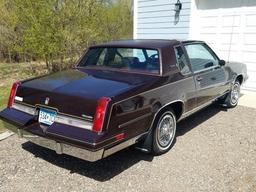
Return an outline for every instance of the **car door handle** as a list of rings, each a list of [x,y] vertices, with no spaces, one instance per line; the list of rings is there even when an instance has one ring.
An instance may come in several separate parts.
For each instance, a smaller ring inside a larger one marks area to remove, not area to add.
[[[216,79],[216,77],[212,77],[211,80],[215,81]]]
[[[201,76],[197,76],[196,79],[197,81],[201,81],[203,78]]]

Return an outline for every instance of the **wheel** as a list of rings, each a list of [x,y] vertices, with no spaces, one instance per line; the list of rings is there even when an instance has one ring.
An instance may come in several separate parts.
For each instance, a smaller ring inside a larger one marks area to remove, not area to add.
[[[239,81],[235,81],[235,82],[232,87],[231,91],[230,91],[225,99],[223,104],[225,107],[229,107],[232,108],[237,106],[239,100],[240,94],[240,89],[241,85]]]
[[[176,118],[174,112],[170,110],[171,111],[166,111],[161,114],[156,120],[153,137],[152,153],[156,155],[158,155],[162,154],[166,152],[171,148],[175,137],[176,131]]]

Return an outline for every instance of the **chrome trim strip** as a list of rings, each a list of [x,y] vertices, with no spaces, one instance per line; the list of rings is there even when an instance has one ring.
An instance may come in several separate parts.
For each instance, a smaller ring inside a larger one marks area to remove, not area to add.
[[[136,143],[137,143],[138,139],[142,137],[144,135],[148,133],[148,132],[141,134],[135,137],[121,143],[111,148],[105,150],[103,154],[103,158],[104,158],[111,155],[112,154],[113,154],[132,145]]]
[[[203,104],[202,105],[195,108],[187,112],[182,114],[181,119],[180,117],[179,121],[193,114],[193,113],[197,113],[195,112],[199,111],[204,108],[212,104],[212,102],[216,99],[212,99],[214,100],[211,100]]]
[[[68,125],[81,128],[85,129],[92,130],[93,124],[92,122],[85,121],[77,119],[74,118],[61,115],[58,114],[56,117],[54,122],[55,122]]]
[[[219,98],[223,96],[228,93],[228,91],[224,93],[219,96],[218,96],[215,98],[199,106],[198,106],[195,108],[187,112],[182,114],[181,119],[180,117],[179,121],[197,112],[206,107],[210,105]]]
[[[36,111],[35,108],[29,107],[25,105],[22,105],[17,103],[13,103],[12,109],[13,108],[22,112],[32,115],[36,115]]]
[[[203,69],[196,71],[194,71],[194,75],[196,75],[200,73],[205,72],[216,69],[220,67],[219,65],[214,65],[214,66]]]
[[[57,111],[58,113],[59,114],[67,116],[72,117],[83,120],[88,121],[92,121],[93,117],[90,116],[82,117],[72,115],[60,112],[59,111],[57,108],[54,108],[46,105],[36,104],[34,105],[36,106],[28,104],[24,102],[20,102],[16,101],[15,103],[19,104],[33,108],[40,108],[40,107],[52,109]]]
[[[91,121],[88,121],[72,117],[71,117],[64,115],[58,113],[56,117],[55,118],[55,122],[58,123],[72,126],[84,129],[91,130],[92,130],[93,124]],[[14,103],[13,106],[14,109],[18,110],[23,112],[34,116],[37,115],[37,111],[36,108],[27,106],[19,103]],[[46,105],[46,108],[53,109],[55,108],[47,107]]]

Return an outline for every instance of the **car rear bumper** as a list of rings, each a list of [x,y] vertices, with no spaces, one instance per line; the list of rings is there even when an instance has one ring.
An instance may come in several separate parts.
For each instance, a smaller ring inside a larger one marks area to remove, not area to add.
[[[103,149],[96,151],[91,151],[74,146],[56,141],[51,139],[46,138],[35,135],[21,129],[18,129],[18,134],[20,138],[24,138],[29,141],[37,145],[50,149],[54,151],[58,154],[65,154],[69,155],[85,160],[93,162],[103,158],[104,149]]]
[[[20,128],[19,127],[18,125],[14,125],[13,122],[9,122],[5,120],[4,119],[3,123],[6,129],[8,129],[12,131],[17,134],[20,138],[23,138],[35,144],[49,149],[54,151],[58,154],[64,154],[76,157],[87,161],[94,162],[110,155],[136,143],[138,140],[142,135],[133,138],[122,142],[115,145],[109,148],[104,148],[95,151],[82,148],[81,147],[70,144],[69,144],[45,137],[39,136]]]

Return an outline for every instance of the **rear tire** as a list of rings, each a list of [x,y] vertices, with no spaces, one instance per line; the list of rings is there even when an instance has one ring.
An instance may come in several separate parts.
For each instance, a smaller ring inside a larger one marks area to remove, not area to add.
[[[240,95],[240,91],[241,85],[239,81],[237,80],[236,80],[232,87],[231,91],[229,92],[224,101],[223,104],[224,107],[233,108],[237,106],[239,99]]]
[[[171,110],[167,110],[169,111],[164,111],[156,120],[154,124],[155,124],[154,130],[153,133],[153,140],[152,153],[155,155],[159,155],[165,153],[171,149],[173,142],[175,138],[176,130],[176,118],[174,112]]]

